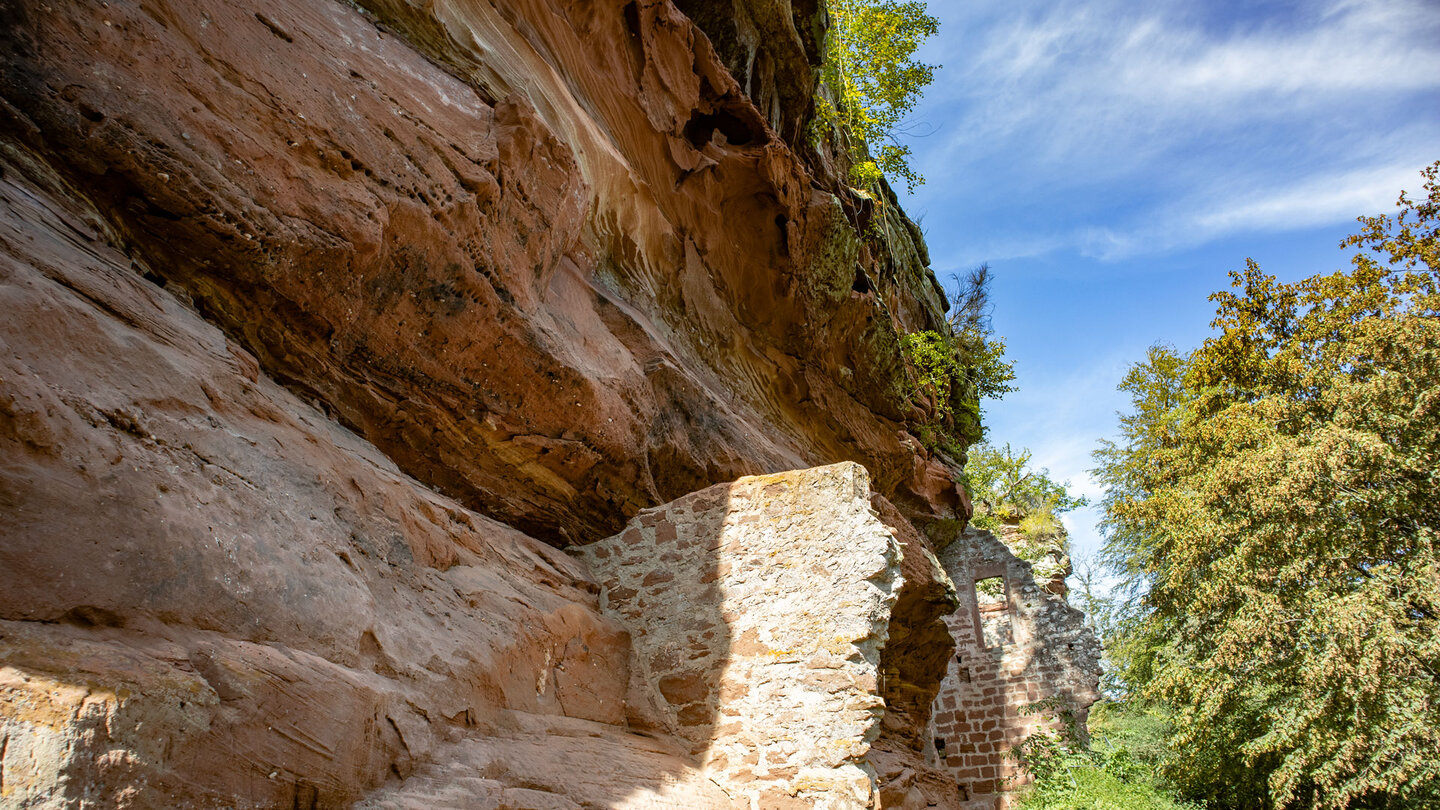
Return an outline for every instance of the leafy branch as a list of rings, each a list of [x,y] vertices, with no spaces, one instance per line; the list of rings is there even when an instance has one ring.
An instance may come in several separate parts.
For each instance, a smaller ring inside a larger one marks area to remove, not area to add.
[[[817,121],[853,140],[852,151],[865,157],[851,167],[852,181],[861,186],[872,185],[884,174],[904,180],[910,189],[925,181],[909,164],[911,148],[901,145],[895,136],[939,67],[912,59],[920,44],[938,32],[939,20],[927,14],[924,2],[888,0],[826,0],[831,23],[826,42],[824,77],[826,90],[816,99]]]

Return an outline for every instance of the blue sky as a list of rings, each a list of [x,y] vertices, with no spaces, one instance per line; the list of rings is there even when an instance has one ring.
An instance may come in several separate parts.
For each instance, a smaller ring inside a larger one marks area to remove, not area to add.
[[[909,122],[907,142],[927,183],[901,199],[926,233],[935,269],[942,279],[986,261],[996,270],[994,328],[1007,339],[1022,390],[986,407],[992,440],[1031,447],[1038,463],[1094,499],[1100,492],[1087,475],[1096,441],[1115,432],[1115,412],[1129,403],[1114,389],[1128,366],[1156,341],[1190,349],[1208,336],[1213,307],[1206,298],[1251,256],[1266,270],[1289,280],[1347,265],[1338,244],[1361,214],[1389,213],[1401,189],[1418,190],[1420,168],[1440,157],[1440,0],[1177,2],[1170,0],[929,0],[942,28],[919,57],[943,66]],[[1073,545],[1083,554],[1099,546],[1094,508],[1068,515]]]

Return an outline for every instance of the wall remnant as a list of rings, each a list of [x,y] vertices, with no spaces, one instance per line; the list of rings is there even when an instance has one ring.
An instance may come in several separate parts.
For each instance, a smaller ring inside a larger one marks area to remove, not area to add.
[[[877,780],[864,756],[880,731],[879,661],[896,595],[902,583],[900,544],[871,509],[869,476],[861,465],[849,463],[743,479],[703,490],[638,515],[620,534],[572,552],[589,563],[602,586],[601,609],[619,619],[633,635],[632,690],[626,712],[633,727],[657,723],[661,730],[689,740],[705,772],[734,796],[769,807],[867,808],[873,806]]]
[[[1010,805],[1010,793],[1029,779],[1009,752],[1027,736],[1045,728],[1059,730],[1060,723],[1033,710],[1033,703],[1059,696],[1074,710],[1082,731],[1089,706],[1098,699],[1100,644],[1084,621],[1084,615],[1036,579],[1029,563],[1016,557],[1001,538],[988,531],[972,527],[940,553],[940,562],[960,592],[960,608],[945,618],[956,645],[932,712],[932,736],[937,760],[955,776],[967,810],[1002,810]]]

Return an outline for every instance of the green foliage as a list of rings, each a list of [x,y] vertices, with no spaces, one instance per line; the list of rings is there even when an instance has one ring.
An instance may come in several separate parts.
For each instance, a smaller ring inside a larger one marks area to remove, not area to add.
[[[1006,346],[1004,338],[992,336],[982,332],[966,330],[959,333],[955,340],[964,359],[963,374],[967,387],[975,392],[979,399],[1001,399],[1005,394],[1019,390],[1012,384],[1014,380],[1013,361],[1004,360]]]
[[[1019,529],[1024,537],[1040,541],[1058,537],[1064,531],[1058,519],[1053,512],[1047,510],[1023,516],[1019,523]]]
[[[1018,806],[1022,810],[1198,810],[1196,805],[1184,802],[1150,782],[1128,778],[1122,774],[1130,770],[1122,763],[1114,763],[1081,755],[1071,755],[1060,760],[1063,768],[1031,785]]]
[[[1013,752],[1036,780],[1023,794],[1019,807],[1023,810],[1193,810],[1194,806],[1176,799],[1157,776],[1153,760],[1138,755],[1123,743],[1101,742],[1089,747],[1082,745],[1072,713],[1054,698],[1031,705],[1032,709],[1062,720],[1060,732],[1046,730],[1030,735]],[[1110,727],[1119,726],[1119,736],[1148,746],[1151,741],[1144,736],[1152,730],[1141,726],[1133,729],[1129,716],[1121,715],[1119,724],[1112,720]]]
[[[1170,753],[1167,742],[1171,725],[1163,707],[1131,700],[1103,700],[1091,707],[1087,721],[1094,749],[1104,752],[1126,778],[1149,781],[1160,787],[1169,787],[1161,778],[1161,766]]]
[[[988,318],[988,288],[991,278],[988,266],[982,264],[963,279],[956,278],[958,288],[953,298],[947,333],[928,330],[902,335],[902,346],[906,359],[915,372],[917,391],[934,405],[935,423],[916,429],[924,443],[933,449],[942,449],[958,458],[966,448],[983,437],[978,404],[981,398],[998,398],[1015,390],[1013,362],[1004,360],[1005,341],[992,335]]]
[[[1001,449],[984,443],[970,449],[965,470],[965,484],[975,508],[972,524],[998,532],[1006,524],[1018,527],[1018,533],[1001,533],[1015,555],[1031,563],[1037,578],[1041,580],[1065,576],[1070,566],[1069,551],[1065,532],[1057,514],[1086,505],[1087,499],[1070,495],[1065,484],[1054,482],[1046,468],[1032,469],[1029,465],[1032,456],[1029,450],[1014,451],[1008,443]]]
[[[1143,683],[1144,679],[1135,675],[1132,665],[1146,657],[1136,654],[1137,645],[1145,640],[1134,631],[1148,615],[1143,606],[1123,590],[1108,586],[1106,575],[1111,568],[1104,560],[1087,554],[1072,556],[1072,571],[1068,578],[1072,586],[1067,599],[1082,610],[1087,624],[1102,643],[1101,692],[1112,699],[1129,703],[1132,696],[1132,684]]]
[[[817,116],[820,122],[837,127],[859,141],[857,152],[870,151],[865,160],[858,160],[852,170],[852,181],[859,186],[870,186],[884,174],[904,180],[911,189],[924,180],[909,166],[910,149],[896,142],[895,133],[932,79],[937,66],[914,61],[913,56],[924,40],[938,32],[939,21],[927,14],[924,2],[888,0],[826,0],[831,23],[827,37],[824,78],[835,98],[817,98]]]
[[[1109,556],[1141,599],[1134,620],[1122,634],[1123,674],[1140,693],[1169,707],[1171,728],[1165,771],[1187,793],[1219,807],[1431,807],[1440,799],[1440,548],[1440,221],[1439,162],[1425,170],[1425,199],[1400,198],[1398,216],[1361,218],[1362,230],[1343,245],[1359,248],[1350,269],[1283,284],[1251,262],[1233,277],[1233,290],[1215,294],[1217,334],[1188,357],[1158,346],[1121,383],[1134,405],[1121,422],[1121,440],[1097,450]]]
[[[998,602],[1005,594],[1006,590],[1005,581],[1003,577],[997,576],[976,580],[975,585],[976,590],[979,595]]]
[[[964,371],[961,361],[959,349],[954,338],[949,335],[928,330],[902,335],[901,339],[906,358],[915,369],[917,376],[916,383],[919,388],[932,396],[939,414],[945,420],[953,419],[952,397],[959,387],[963,385]]]
[[[1017,523],[1027,516],[1047,514],[1050,519],[1033,522],[1034,527],[1059,527],[1054,516],[1087,505],[1089,500],[1082,496],[1070,496],[1066,483],[1055,482],[1046,468],[1033,469],[1029,466],[1033,455],[1028,449],[1014,450],[1008,442],[1002,448],[987,444],[978,445],[970,449],[965,474],[967,488],[978,509],[983,508],[990,515],[1004,522]]]
[[[1015,391],[1013,361],[1004,360],[1005,340],[993,334],[990,318],[989,286],[994,278],[987,264],[981,264],[963,277],[955,276],[956,292],[952,295],[948,325],[954,338],[966,403],[977,403],[982,399],[1000,399],[1007,393]],[[976,407],[976,424],[978,428],[978,407]]]

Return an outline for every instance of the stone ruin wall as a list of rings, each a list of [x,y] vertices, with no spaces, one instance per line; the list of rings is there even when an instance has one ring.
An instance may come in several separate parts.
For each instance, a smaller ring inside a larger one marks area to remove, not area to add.
[[[961,606],[945,620],[955,641],[955,650],[933,707],[932,734],[936,757],[955,778],[966,810],[1002,810],[1010,804],[1009,796],[1029,779],[1009,752],[1026,737],[1043,729],[1060,730],[1060,722],[1030,709],[1038,701],[1058,696],[1074,709],[1082,734],[1089,706],[1098,699],[1100,645],[1081,614],[1034,576],[1030,564],[1016,557],[994,533],[972,527],[939,554],[941,563],[961,594]],[[976,582],[995,577],[1004,579],[1003,597],[989,599],[978,593]]]
[[[987,531],[970,529],[935,557],[922,544],[884,522],[886,503],[867,500],[868,476],[860,465],[845,463],[717,485],[639,514],[620,534],[572,553],[589,565],[602,588],[601,608],[631,632],[631,690],[625,712],[629,726],[687,740],[705,775],[750,807],[946,807],[1003,810],[1027,779],[1009,752],[1028,735],[1061,723],[1027,710],[1034,702],[1059,695],[1075,710],[1082,729],[1088,708],[1098,697],[1099,645],[1080,614],[1050,582],[1037,582],[1029,564],[1014,555],[1004,541]],[[890,712],[878,659],[894,631],[896,597],[908,580],[942,583],[956,606],[942,620],[954,640],[931,710],[925,757],[936,772],[898,776],[886,768],[888,752],[876,743]],[[976,581],[994,577],[1004,581],[1003,599],[978,595]]]
[[[761,807],[867,808],[875,806],[875,773],[864,759],[885,711],[876,676],[892,610],[902,583],[900,544],[871,510],[869,477],[863,466],[850,463],[743,479],[709,488],[638,515],[621,534],[577,550],[602,583],[601,608],[625,624],[632,637],[632,676],[657,686],[660,700],[626,709],[632,724],[686,738],[703,771],[743,804]]]

